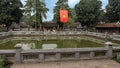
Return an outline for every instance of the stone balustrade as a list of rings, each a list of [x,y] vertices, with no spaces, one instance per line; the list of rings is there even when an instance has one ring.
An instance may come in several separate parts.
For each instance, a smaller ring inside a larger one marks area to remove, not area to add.
[[[11,33],[9,32],[0,32],[0,39],[2,37],[6,37],[11,36]]]
[[[38,49],[30,50],[22,50],[21,47],[16,47],[15,46],[16,50],[0,50],[0,55],[5,55],[7,56],[12,55],[13,58],[14,56],[15,61],[20,63],[23,62],[30,62],[35,61],[39,62],[50,61],[56,61],[71,60],[87,59],[92,59],[107,58],[111,58],[114,51],[115,52],[120,52],[120,48],[118,47],[113,47],[110,45],[106,46],[108,47],[96,48],[70,48],[64,49],[66,48],[61,49],[57,49],[45,50]],[[50,32],[36,31],[11,31],[7,32],[4,32],[0,33],[0,37],[4,37],[13,35],[17,36],[15,35],[46,35],[44,36],[51,35],[88,35],[104,38],[107,36],[103,33],[87,32],[71,31],[63,31],[57,32],[59,31],[54,32]],[[114,35],[109,35],[110,38],[114,40],[120,40],[120,35],[112,34]]]
[[[54,49],[40,49],[24,50],[20,48],[22,47],[18,46],[14,47],[17,49],[13,50],[0,50],[0,55],[4,55],[8,56],[12,54],[12,57],[14,57],[15,62],[21,63],[28,62],[38,62],[53,61],[58,61],[73,60],[88,59],[99,59],[108,58],[112,58],[113,54],[113,53],[118,52],[120,52],[120,47],[112,47],[112,45],[107,45],[106,47],[92,48],[70,48]]]
[[[23,35],[27,36],[26,35],[28,36],[33,35],[31,36],[35,35],[36,37],[36,35],[41,36],[50,36],[48,35],[52,36],[50,35],[57,36],[57,35],[60,36],[65,36],[63,35],[67,36],[68,34],[68,36],[73,35],[87,35],[99,37],[103,38],[107,38],[120,41],[120,35],[114,34],[114,33],[111,35],[103,33],[90,32],[86,32],[82,31],[83,32],[77,31],[57,31],[53,32],[45,31],[46,32],[40,31],[10,31],[8,32],[2,32],[0,33],[0,37],[4,37],[13,35],[14,36],[19,36],[20,35],[25,36]]]
[[[92,36],[101,37],[101,38],[105,38],[108,37],[107,38],[120,41],[120,35],[114,34],[115,33],[111,34],[107,34],[107,35],[105,33],[101,33],[91,32],[86,32],[85,34]]]
[[[44,31],[45,32],[41,31],[11,31],[12,33],[12,35],[79,35],[84,33],[77,31],[54,31],[56,32]]]

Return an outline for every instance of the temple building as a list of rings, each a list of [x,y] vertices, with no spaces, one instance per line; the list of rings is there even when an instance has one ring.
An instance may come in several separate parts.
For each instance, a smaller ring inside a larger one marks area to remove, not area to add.
[[[64,30],[83,30],[84,29],[79,22],[75,22],[75,23],[67,25],[68,24],[64,25]],[[44,29],[44,28],[48,30],[57,29],[55,30],[59,29],[59,25],[57,23],[51,22],[43,22],[42,25],[42,29]]]
[[[103,24],[98,24],[96,27],[96,31],[100,33],[105,33],[106,32],[111,33],[115,33],[120,34],[120,23],[105,23]]]
[[[42,25],[42,29],[44,29],[44,28],[48,30],[49,29],[57,29],[58,28],[58,24],[53,22],[43,22]]]

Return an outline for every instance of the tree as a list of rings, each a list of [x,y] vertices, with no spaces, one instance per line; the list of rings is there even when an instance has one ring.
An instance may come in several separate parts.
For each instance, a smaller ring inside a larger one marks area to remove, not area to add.
[[[58,23],[59,25],[59,27],[63,28],[63,23],[60,22],[60,17],[59,10],[68,10],[69,19],[72,18],[71,11],[70,13],[71,10],[69,6],[68,5],[68,0],[58,0],[58,2],[57,2],[55,7],[54,10],[54,17],[53,21]]]
[[[47,18],[46,14],[49,9],[47,8],[46,7],[45,1],[43,0],[27,0],[26,3],[25,7],[24,5],[25,9],[25,14],[31,16],[32,16],[33,21],[35,21],[40,25],[42,22],[43,18]],[[34,17],[34,18],[33,19],[33,17]]]
[[[100,13],[100,15],[98,19],[101,21],[99,22],[107,22],[106,13],[106,9],[102,9]]]
[[[76,18],[76,13],[74,8],[73,8],[71,9],[70,10],[71,16],[69,16],[69,23],[66,24],[69,25],[70,25],[75,23],[76,21],[77,16]]]
[[[108,20],[108,22],[116,22],[120,21],[120,0],[109,0],[109,3],[106,8],[107,11],[106,16]]]
[[[99,0],[81,0],[75,7],[75,9],[77,17],[77,21],[81,23],[82,26],[87,26],[85,27],[90,28],[96,25],[96,23],[100,21],[101,11],[101,1]]]
[[[33,21],[34,19],[35,21],[35,15],[32,16],[28,15],[23,15],[23,16],[20,21],[20,22],[24,22],[30,26],[31,27],[35,27]]]
[[[20,23],[19,22],[19,21],[22,16],[22,9],[21,11],[22,4],[20,0],[0,0],[0,4],[1,2],[0,7],[0,21],[2,24],[6,24],[7,28],[12,24],[12,22]]]

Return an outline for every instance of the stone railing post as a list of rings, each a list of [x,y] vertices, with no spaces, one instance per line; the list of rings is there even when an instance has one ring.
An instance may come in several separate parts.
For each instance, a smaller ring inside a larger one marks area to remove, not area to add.
[[[15,50],[16,48],[15,53],[15,62],[20,63],[22,63],[22,59],[21,55],[22,47],[20,46],[15,46]]]
[[[106,54],[107,57],[112,58],[113,56],[113,52],[112,43],[111,42],[107,42],[105,43],[107,48],[108,48],[108,50]]]
[[[39,54],[39,58],[40,62],[43,62],[45,59],[45,55],[43,54]]]
[[[91,58],[95,57],[95,52],[90,52],[90,56]]]
[[[60,60],[61,58],[61,53],[56,53],[56,60]]]
[[[115,33],[112,34],[112,39],[116,38],[115,37]]]
[[[75,58],[80,58],[80,53],[78,52],[75,53]]]

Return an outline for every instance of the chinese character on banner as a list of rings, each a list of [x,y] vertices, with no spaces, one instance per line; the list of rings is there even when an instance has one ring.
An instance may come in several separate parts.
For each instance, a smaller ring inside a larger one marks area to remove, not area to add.
[[[68,10],[60,10],[60,22],[64,23],[68,23]]]

